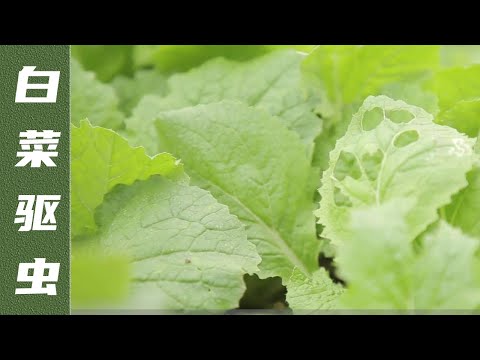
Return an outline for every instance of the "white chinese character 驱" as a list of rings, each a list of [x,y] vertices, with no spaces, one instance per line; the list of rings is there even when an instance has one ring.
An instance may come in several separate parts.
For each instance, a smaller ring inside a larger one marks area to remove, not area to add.
[[[23,158],[14,166],[19,167],[23,167],[31,163],[30,167],[40,167],[43,162],[48,167],[56,167],[56,165],[51,158],[59,155],[56,151],[61,132],[55,132],[52,130],[36,131],[38,130],[28,130],[19,134],[20,139],[19,143],[21,146],[22,151],[17,151],[17,157]]]
[[[56,103],[58,88],[59,83],[60,71],[35,71],[36,66],[24,66],[22,70],[19,73],[15,101],[17,103]],[[41,89],[46,90],[46,96],[36,96],[38,97],[27,96],[27,89]],[[48,83],[38,83],[34,84],[28,82],[30,77],[48,77]]]
[[[44,258],[35,258],[35,263],[20,263],[18,269],[17,282],[32,282],[31,287],[27,288],[15,288],[15,294],[39,294],[56,295],[56,284],[46,284],[44,288],[42,283],[48,282],[50,283],[58,281],[60,263],[46,263]],[[31,268],[33,271],[31,275],[28,273]]]
[[[58,205],[62,195],[18,195],[18,201],[19,201],[14,222],[23,224],[18,231],[51,231],[56,230],[57,227],[54,213]]]

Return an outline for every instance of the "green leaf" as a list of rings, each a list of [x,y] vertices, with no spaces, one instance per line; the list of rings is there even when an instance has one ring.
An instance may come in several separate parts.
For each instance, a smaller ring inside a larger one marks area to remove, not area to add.
[[[130,298],[121,308],[173,310],[209,310],[236,308],[245,288],[242,275],[257,271],[257,266],[261,259],[256,252],[254,245],[248,241],[244,227],[236,217],[230,214],[227,207],[218,203],[207,191],[163,178],[157,175],[145,181],[140,181],[128,186],[120,186],[108,194],[104,203],[97,212],[97,219],[100,229],[98,241],[105,253],[123,254],[131,259],[131,271]]]
[[[339,307],[344,307],[352,309],[370,309],[377,310],[386,309],[390,310],[410,308],[411,301],[411,290],[414,285],[412,264],[414,260],[414,255],[407,225],[403,217],[414,204],[414,200],[406,198],[407,199],[398,199],[380,205],[355,210],[352,215],[351,222],[346,224],[351,234],[350,241],[345,241],[338,246],[336,262],[338,267],[340,276],[347,281],[347,289],[341,299]]]
[[[71,48],[72,57],[82,64],[84,68],[95,73],[99,80],[103,82],[108,82],[115,76],[121,74],[129,75],[132,71],[132,62],[133,46],[129,45],[73,45]]]
[[[416,310],[425,311],[438,309],[451,310],[457,309],[464,310],[474,308],[480,304],[480,287],[473,274],[476,261],[475,252],[478,247],[478,242],[441,221],[429,230],[421,239],[421,247],[418,252],[414,251],[408,223],[408,215],[415,203],[412,199],[398,199],[376,206],[360,209],[353,212],[351,226],[352,240],[339,245],[337,262],[342,275],[349,285],[340,300],[340,307],[349,309],[394,310]]]
[[[239,63],[221,59],[215,59],[187,73],[174,75],[168,81],[170,92],[168,96],[164,98],[149,96],[144,98],[133,112],[133,116],[126,120],[127,127],[132,143],[145,146],[149,154],[154,154],[163,149],[154,131],[154,122],[160,111],[179,109],[196,105],[214,103],[223,100],[237,100],[256,107],[267,110],[270,114],[278,116],[288,128],[297,132],[305,143],[308,153],[312,152],[314,138],[320,133],[322,124],[320,119],[313,112],[318,99],[312,94],[306,92],[301,86],[300,63],[304,56],[292,51],[279,51],[245,63]]]
[[[166,80],[165,77],[154,70],[140,70],[135,72],[134,77],[132,78],[124,76],[118,76],[113,79],[112,85],[114,88],[119,99],[120,109],[127,115],[131,115],[132,110],[138,103],[143,96],[151,94],[158,95],[164,95],[167,90]]]
[[[287,299],[289,306],[301,313],[307,312],[314,312],[318,310],[323,310],[334,309],[339,296],[343,293],[343,288],[339,285],[333,283],[325,269],[321,268],[313,273],[312,277],[306,277],[302,272],[295,269],[288,281],[288,286]]]
[[[162,142],[171,153],[181,158],[194,184],[210,191],[220,202],[229,206],[230,211],[245,223],[249,239],[255,244],[262,258],[260,278],[277,276],[288,279],[295,267],[307,275],[317,269],[317,259],[320,242],[316,238],[312,198],[317,179],[305,155],[304,147],[295,133],[287,130],[279,119],[271,116],[266,112],[231,101],[223,102],[181,109],[160,114],[157,126]]]
[[[422,109],[384,96],[367,98],[353,119],[344,137],[338,140],[335,149],[331,152],[329,167],[323,174],[322,181],[320,207],[316,214],[319,218],[319,222],[325,226],[322,236],[331,239],[334,244],[349,240],[352,235],[346,227],[352,210],[365,205],[379,205],[394,198],[415,197],[418,201],[417,206],[407,215],[408,232],[412,240],[438,218],[437,210],[450,202],[451,196],[467,185],[465,175],[472,168],[475,158],[473,151],[474,140],[469,138],[453,129],[433,123],[433,117]]]
[[[447,221],[454,226],[460,228],[465,233],[469,235],[474,236],[480,239],[480,166],[478,165],[467,175],[468,186],[453,197],[452,202],[445,209],[445,216]]]
[[[445,70],[438,72],[434,78],[433,87],[438,95],[440,111],[436,120],[438,123],[447,125],[453,127],[462,132],[474,137],[478,135],[480,130],[480,65],[474,65],[466,68],[454,68]]]
[[[118,99],[113,88],[109,85],[103,84],[96,79],[94,73],[83,70],[81,66],[75,59],[71,59],[71,120],[73,124],[78,125],[81,120],[88,118],[93,124],[109,128],[117,129],[123,126],[123,115],[118,109]]]
[[[329,100],[337,109],[341,106],[354,103],[370,95],[378,93],[385,85],[411,78],[413,79],[436,67],[439,59],[439,48],[435,46],[319,46],[306,58],[303,66],[305,75],[322,85]]]
[[[169,154],[163,153],[152,158],[146,155],[142,147],[132,148],[126,140],[111,130],[98,127],[92,127],[88,121],[82,121],[79,128],[72,126],[71,135],[71,158],[72,186],[71,197],[72,237],[92,233],[96,228],[93,215],[95,208],[102,203],[104,195],[112,189],[116,184],[131,184],[137,180],[146,179],[155,173],[174,179],[186,179],[182,166],[176,159]]]
[[[223,57],[227,59],[239,61],[246,61],[278,49],[287,48],[292,48],[304,52],[309,52],[315,47],[311,45],[294,45],[290,46],[280,45],[163,45],[159,46],[143,45],[135,48],[134,55],[134,60],[137,65],[155,65],[161,72],[179,72],[186,71],[192,68],[200,65],[210,59],[217,57]]]
[[[465,235],[460,231],[450,226],[444,222],[440,222],[434,229],[423,236],[423,250],[417,260],[415,271],[416,277],[415,282],[417,286],[415,294],[415,304],[417,309],[455,309],[466,310],[475,308],[480,305],[480,285],[474,275],[474,271],[477,260],[476,253],[478,249],[478,241]]]
[[[319,111],[325,122],[323,134],[317,139],[313,165],[324,168],[327,164],[328,154],[335,145],[335,141],[343,135],[353,114],[362,100],[371,95],[381,95],[387,85],[400,82],[405,83],[415,82],[429,71],[435,69],[439,63],[439,46],[326,46],[322,45],[317,47],[305,60],[303,64],[303,72],[305,80],[309,86],[323,93],[323,103],[319,107]]]
[[[480,46],[476,45],[445,45],[441,47],[441,62],[443,66],[465,66],[480,63]]]

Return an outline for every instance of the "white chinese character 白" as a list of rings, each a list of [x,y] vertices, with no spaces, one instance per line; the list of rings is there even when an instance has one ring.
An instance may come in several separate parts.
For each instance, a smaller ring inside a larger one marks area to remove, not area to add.
[[[19,73],[15,101],[17,103],[56,103],[58,88],[59,83],[60,71],[35,71],[36,66],[24,66],[22,70]],[[46,96],[27,96],[27,89],[39,89],[46,90]],[[29,83],[29,77],[48,77],[48,83]]]
[[[46,284],[44,288],[42,283],[47,282],[51,283],[58,281],[60,263],[46,263],[44,258],[35,258],[35,263],[20,263],[18,269],[17,282],[32,282],[31,287],[27,288],[15,288],[15,294],[39,294],[56,295],[56,284]],[[32,269],[32,274],[28,274],[30,269]]]
[[[19,201],[14,222],[23,224],[18,231],[51,231],[56,230],[57,227],[54,213],[58,205],[62,195],[18,195],[18,201]]]
[[[56,165],[51,158],[59,156],[56,150],[61,132],[55,132],[52,130],[36,131],[38,130],[28,130],[24,132],[20,132],[19,137],[21,138],[19,142],[22,150],[17,152],[17,157],[23,158],[14,166],[19,167],[23,167],[30,163],[31,163],[30,167],[40,167],[43,162],[48,167],[56,167]]]

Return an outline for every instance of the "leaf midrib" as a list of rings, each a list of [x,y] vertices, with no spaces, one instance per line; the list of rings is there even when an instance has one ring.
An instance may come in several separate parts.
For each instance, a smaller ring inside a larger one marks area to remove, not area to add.
[[[225,191],[222,187],[208,179],[205,178],[199,174],[194,170],[190,168],[188,172],[193,175],[201,179],[205,182],[219,190],[235,202],[251,216],[254,220],[268,231],[272,236],[272,238],[279,248],[285,255],[285,256],[293,265],[292,270],[295,266],[300,269],[304,275],[310,276],[312,274],[308,270],[304,264],[293,250],[289,246],[286,240],[279,234],[277,230],[271,227],[266,223],[256,214],[239,199],[235,196]]]

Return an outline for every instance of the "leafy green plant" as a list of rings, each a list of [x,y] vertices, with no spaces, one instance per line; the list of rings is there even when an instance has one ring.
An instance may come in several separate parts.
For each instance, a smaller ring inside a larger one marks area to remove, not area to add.
[[[477,63],[479,48],[427,46],[178,46],[74,47],[72,63],[72,295],[75,308],[225,311],[241,307],[288,309],[294,313],[367,309],[429,312],[437,310],[474,310],[480,307],[480,265],[478,251],[480,236],[480,152],[477,144],[480,128],[480,74]],[[95,271],[104,274],[89,282]]]

